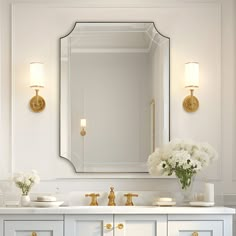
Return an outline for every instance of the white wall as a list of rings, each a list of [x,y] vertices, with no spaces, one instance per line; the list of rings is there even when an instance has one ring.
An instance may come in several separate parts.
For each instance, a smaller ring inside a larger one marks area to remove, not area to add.
[[[235,51],[234,45],[235,39],[235,31],[233,0],[215,1],[152,1],[145,1],[132,0],[128,2],[94,1],[92,5],[76,1],[72,1],[70,5],[67,1],[54,1],[50,4],[45,4],[49,1],[38,1],[32,4],[29,2],[13,4],[12,15],[8,0],[2,0],[1,5],[1,68],[1,140],[0,177],[5,180],[12,171],[36,169],[44,179],[67,178],[76,178],[82,176],[74,174],[70,165],[58,156],[59,149],[58,138],[59,102],[58,51],[58,38],[68,33],[75,21],[154,21],[159,31],[171,38],[171,137],[190,138],[200,141],[206,141],[213,145],[220,153],[220,160],[209,169],[207,176],[215,181],[224,181],[223,189],[225,193],[236,193],[236,189],[232,180],[235,137],[234,133],[235,127],[234,107]],[[145,190],[162,188],[167,184],[174,185],[174,180],[156,180],[143,178],[125,180],[125,184],[122,179],[104,179],[102,175],[98,180],[89,175],[90,179],[66,180],[74,188],[74,180],[81,185],[77,188],[95,188],[106,188],[112,183],[121,189],[126,188]],[[31,112],[28,107],[28,102],[33,93],[28,86],[29,68],[30,61],[43,61],[46,66],[46,88],[39,92],[46,98],[47,108],[42,114],[36,114]],[[194,114],[185,113],[182,107],[182,101],[188,93],[184,88],[184,63],[192,60],[200,62],[200,88],[195,93],[200,102],[200,109]],[[47,187],[51,182],[55,186],[55,180],[44,182],[41,186]],[[12,28],[12,47],[10,44],[11,26]]]

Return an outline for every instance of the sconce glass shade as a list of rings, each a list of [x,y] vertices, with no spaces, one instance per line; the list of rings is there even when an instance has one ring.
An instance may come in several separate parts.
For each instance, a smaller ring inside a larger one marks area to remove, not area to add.
[[[36,88],[40,87],[44,87],[45,83],[44,85],[44,64],[42,63],[36,62],[32,62],[34,63],[30,63],[30,87]]]
[[[81,119],[80,122],[80,126],[84,128],[86,127],[86,119]]]
[[[185,87],[188,88],[192,89],[200,87],[199,86],[199,63],[195,62],[190,62],[185,64]]]

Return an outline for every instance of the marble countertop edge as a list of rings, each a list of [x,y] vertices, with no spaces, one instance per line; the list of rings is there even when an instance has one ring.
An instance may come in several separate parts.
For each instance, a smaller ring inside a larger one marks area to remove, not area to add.
[[[230,215],[235,214],[235,208],[221,207],[177,207],[179,206],[171,207],[145,206],[63,206],[61,207],[3,207],[0,208],[0,215],[7,214],[69,214],[127,214],[182,214],[180,215],[187,214],[215,214]]]

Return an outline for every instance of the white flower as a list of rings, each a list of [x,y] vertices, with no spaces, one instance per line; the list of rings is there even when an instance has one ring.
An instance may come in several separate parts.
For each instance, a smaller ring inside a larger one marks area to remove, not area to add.
[[[165,171],[165,167],[167,166],[165,161],[161,161],[157,167],[156,168],[156,173],[159,175],[164,175]]]
[[[15,173],[13,179],[16,183],[16,180],[21,180],[22,179],[23,173]]]
[[[172,168],[174,168],[178,165],[179,166],[186,165],[189,159],[190,160],[191,158],[188,152],[184,150],[175,151],[177,150],[173,151],[171,156],[169,160],[168,161]]]
[[[24,181],[24,177],[22,176],[18,176],[15,178],[15,182],[23,182]]]
[[[193,166],[194,167],[196,172],[199,172],[202,168],[201,162],[200,162],[197,160],[191,160],[191,166]]]
[[[31,182],[29,179],[25,179],[24,184],[28,186],[32,183]]]
[[[214,150],[212,146],[211,146],[207,143],[201,143],[203,144],[199,144],[199,149],[206,153],[209,157],[210,161],[212,161],[218,159],[218,155],[216,151]]]
[[[159,149],[156,149],[155,152],[152,153],[148,158],[148,165],[151,169],[152,166],[156,166],[159,165],[159,164],[161,161],[160,157],[159,159],[160,156]]]
[[[35,172],[34,170],[29,173],[16,173],[13,177],[13,181],[15,182],[16,186],[20,188],[22,192],[23,195],[27,195],[34,184],[36,184],[40,182],[40,179],[36,171]]]
[[[210,163],[211,160],[210,159],[209,155],[207,153],[200,150],[196,150],[193,154],[192,158],[195,160],[197,160],[201,163],[202,167],[207,167]]]
[[[33,176],[31,178],[34,183],[37,184],[40,182],[40,177],[37,175]]]
[[[170,147],[171,145],[172,150],[184,150],[190,153],[191,153],[195,145],[194,144],[192,140],[185,140],[175,139],[170,142]]]
[[[170,142],[166,145],[161,148],[156,148],[155,152],[150,155],[147,163],[150,174],[155,175],[170,175],[178,172],[178,176],[181,176],[183,171],[192,175],[196,174],[198,172],[203,168],[208,166],[213,160],[217,159],[217,152],[209,144],[205,143],[195,143],[191,140],[185,140],[175,139]]]

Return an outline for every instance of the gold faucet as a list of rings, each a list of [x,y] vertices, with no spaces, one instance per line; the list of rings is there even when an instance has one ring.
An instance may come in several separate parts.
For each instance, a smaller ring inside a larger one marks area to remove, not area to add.
[[[110,187],[110,192],[108,196],[109,201],[108,202],[108,206],[116,206],[115,199],[114,187]]]
[[[128,198],[127,199],[127,200],[125,204],[127,206],[133,206],[134,205],[132,201],[132,197],[138,197],[138,194],[137,194],[128,193],[123,195]]]
[[[98,206],[97,198],[98,196],[99,198],[100,194],[92,193],[88,194],[85,194],[85,197],[91,197],[91,201],[90,206]]]

